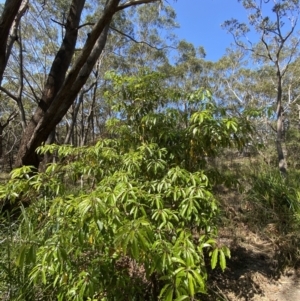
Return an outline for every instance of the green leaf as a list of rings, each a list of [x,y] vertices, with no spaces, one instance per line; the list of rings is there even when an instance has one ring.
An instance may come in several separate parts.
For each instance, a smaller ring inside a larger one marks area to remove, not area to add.
[[[103,222],[102,222],[99,220],[98,219],[96,223],[99,230],[101,232],[103,228]]]
[[[131,247],[132,254],[134,259],[138,260],[139,256],[139,247],[136,239],[134,238],[132,242]]]
[[[181,267],[177,269],[174,271],[174,274],[176,275],[185,270],[185,267]]]
[[[21,247],[21,251],[20,249],[19,254],[16,261],[16,265],[19,267],[23,267],[24,263],[24,260],[27,248],[26,249],[26,245],[24,245]]]
[[[189,298],[189,296],[185,295],[183,295],[175,299],[175,301],[179,301],[188,300]]]
[[[197,271],[193,270],[191,270],[191,272],[196,280],[198,284],[200,287],[201,292],[204,292],[204,288],[205,286],[204,281],[202,277]]]
[[[211,257],[211,268],[214,269],[215,269],[217,262],[219,249],[217,248],[213,250]]]
[[[174,262],[182,264],[184,266],[186,266],[186,262],[180,258],[176,257],[172,257],[172,262]]]
[[[47,283],[46,276],[46,274],[44,269],[43,267],[41,271],[42,279],[42,283],[45,284]]]
[[[164,301],[173,301],[173,288],[171,287],[170,286],[166,293],[166,297],[165,297]]]
[[[224,253],[226,257],[231,258],[231,253],[229,248],[225,246],[224,247],[223,245],[222,250]]]
[[[190,296],[192,296],[193,297],[195,293],[194,280],[193,276],[189,273],[187,274],[188,278],[188,285]]]
[[[220,262],[220,266],[222,270],[223,271],[224,271],[226,267],[226,260],[225,255],[222,249],[220,250],[219,251]]]

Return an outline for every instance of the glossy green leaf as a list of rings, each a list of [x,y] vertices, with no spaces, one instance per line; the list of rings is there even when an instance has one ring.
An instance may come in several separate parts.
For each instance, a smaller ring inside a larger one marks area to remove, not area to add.
[[[215,268],[217,264],[219,250],[220,249],[216,248],[212,251],[211,260],[211,268],[214,269],[215,269]]]

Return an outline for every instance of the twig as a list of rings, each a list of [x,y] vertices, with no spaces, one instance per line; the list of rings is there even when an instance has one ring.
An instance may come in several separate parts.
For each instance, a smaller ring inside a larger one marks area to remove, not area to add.
[[[137,43],[141,43],[146,45],[150,47],[159,51],[160,51],[167,48],[176,49],[178,48],[171,46],[167,46],[160,48],[158,48],[144,41],[138,41],[134,39],[134,38],[127,34],[111,26],[110,25],[110,29],[111,29],[116,32],[128,38],[134,42]]]

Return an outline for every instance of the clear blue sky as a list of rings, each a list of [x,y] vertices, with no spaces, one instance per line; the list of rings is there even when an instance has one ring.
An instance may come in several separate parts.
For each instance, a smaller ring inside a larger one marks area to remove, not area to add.
[[[194,44],[196,47],[203,46],[207,54],[206,58],[209,60],[215,61],[222,57],[225,53],[226,48],[229,47],[233,40],[232,36],[220,27],[223,22],[232,18],[235,18],[241,21],[246,21],[247,17],[247,12],[237,0],[177,0],[177,2],[173,0],[168,0],[168,3],[173,6],[177,14],[177,19],[181,29],[175,30],[178,37]]]

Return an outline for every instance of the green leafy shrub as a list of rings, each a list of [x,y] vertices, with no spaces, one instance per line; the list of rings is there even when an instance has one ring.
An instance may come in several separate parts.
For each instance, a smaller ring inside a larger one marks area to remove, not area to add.
[[[218,247],[214,239],[216,234],[215,219],[218,215],[216,202],[208,187],[208,180],[203,172],[190,172],[179,167],[169,167],[168,162],[168,152],[154,144],[143,144],[139,147],[128,152],[124,152],[117,140],[104,140],[91,147],[74,148],[69,146],[46,146],[39,149],[40,153],[56,151],[60,159],[59,163],[49,165],[45,171],[40,173],[32,173],[29,166],[14,170],[8,183],[0,186],[0,198],[30,200],[32,205],[21,213],[19,227],[10,241],[11,252],[6,264],[1,262],[18,281],[11,293],[11,300],[158,300],[192,300],[199,293],[204,293],[207,276],[204,258],[205,248],[211,255],[211,264],[214,269],[219,260],[222,270],[226,265],[225,257],[231,255],[225,246]]]
[[[165,75],[144,69],[137,76],[123,76],[113,73],[107,74],[107,88],[105,99],[112,112],[112,118],[107,121],[105,135],[114,139],[102,139],[94,146],[75,148],[71,146],[48,145],[38,149],[39,154],[56,153],[59,162],[48,165],[44,172],[35,173],[29,165],[14,170],[8,183],[0,186],[0,200],[30,204],[29,208],[23,209],[14,230],[8,223],[9,231],[1,230],[7,237],[2,264],[4,279],[1,283],[4,291],[9,291],[9,300],[179,300],[195,300],[201,293],[205,293],[207,277],[205,255],[210,256],[211,267],[215,268],[218,263],[223,271],[226,266],[226,257],[231,257],[227,246],[218,246],[215,240],[217,231],[216,224],[219,214],[216,201],[211,193],[212,184],[208,180],[205,170],[208,158],[215,158],[226,148],[243,148],[252,129],[249,122],[243,116],[236,118],[214,104],[210,93],[204,89],[186,92],[180,92],[170,89]],[[225,181],[220,172],[210,169],[209,174],[213,175],[213,185]]]
[[[203,170],[207,165],[207,158],[214,158],[220,155],[225,148],[233,148],[241,150],[249,141],[253,128],[249,119],[255,113],[244,111],[238,118],[233,116],[228,110],[215,104],[209,91],[202,88],[190,91],[174,91],[174,87],[169,88],[167,75],[147,70],[141,70],[139,75],[122,76],[113,72],[107,73],[107,80],[111,83],[111,87],[105,94],[106,101],[113,109],[115,117],[107,121],[107,131],[124,142],[123,148],[129,150],[141,143],[154,143],[168,151],[169,155],[168,162],[174,166],[180,166],[189,171]]]

